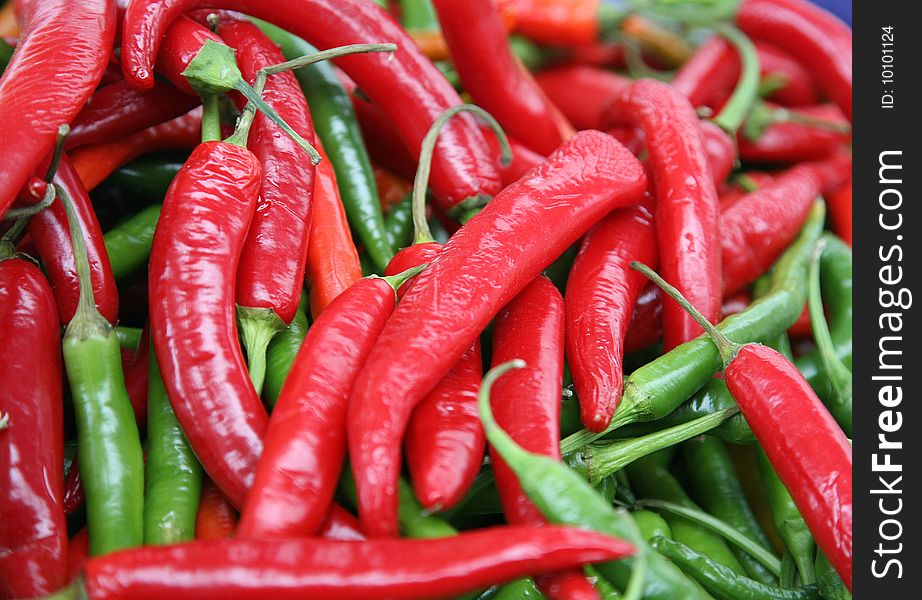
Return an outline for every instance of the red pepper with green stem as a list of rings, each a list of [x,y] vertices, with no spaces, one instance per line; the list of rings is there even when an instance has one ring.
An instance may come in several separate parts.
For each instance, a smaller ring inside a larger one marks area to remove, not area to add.
[[[557,109],[544,94],[527,71],[511,52],[505,27],[498,9],[492,0],[474,0],[460,3],[453,0],[434,0],[441,27],[464,87],[476,103],[494,116],[508,133],[525,144],[530,149],[543,155],[549,154],[560,144],[569,132],[557,126],[562,117]]]
[[[795,366],[776,350],[759,344],[738,344],[731,341],[711,324],[674,288],[645,266],[635,263],[640,270],[694,315],[718,348],[725,367],[725,380],[730,391],[772,465],[787,488],[821,549],[850,589],[852,568],[852,465],[851,447],[846,436]]]
[[[804,161],[824,159],[835,154],[845,146],[850,138],[847,132],[849,125],[839,109],[833,105],[802,106],[793,111],[785,112],[771,104],[765,103],[770,112],[774,110],[776,117],[768,115],[769,121],[757,136],[749,137],[744,129],[737,137],[740,158],[744,163],[759,164],[793,164]]]
[[[17,256],[9,238],[3,237],[0,241],[0,346],[4,356],[0,365],[0,513],[0,597],[17,598],[47,596],[67,583],[67,528],[63,504],[63,428],[62,374],[58,317],[51,288],[40,271],[28,258]]]
[[[261,164],[263,173],[258,203],[241,253],[235,287],[238,321],[247,355],[250,375],[257,393],[261,391],[265,370],[265,350],[274,335],[292,321],[300,299],[307,259],[312,197],[315,167],[299,145],[263,115],[256,115],[247,145]],[[252,23],[222,13],[218,19],[217,33],[236,51],[237,62],[244,77],[253,85],[260,69],[284,62],[285,58],[276,45]],[[304,139],[311,143],[314,137],[307,103],[293,72],[275,74],[268,79],[262,92],[265,101]]]
[[[353,285],[331,303],[310,327],[272,413],[264,440],[264,449],[257,466],[252,488],[248,492],[237,535],[241,539],[308,537],[316,533],[329,509],[341,472],[346,449],[346,413],[348,399],[356,376],[382,328],[396,305],[396,290],[406,279],[423,268],[417,268],[392,278],[366,278]]]
[[[753,37],[770,43],[798,58],[810,71],[824,93],[838,105],[851,122],[852,114],[852,33],[849,27],[821,8],[803,0],[746,0],[740,7],[736,17],[737,24],[745,32]]]
[[[53,150],[60,125],[69,122],[76,116],[99,82],[108,63],[115,32],[115,4],[109,0],[54,0],[28,3],[19,14],[23,34],[13,57],[0,80],[0,95],[4,100],[0,109],[0,145],[5,148],[15,148],[15,152],[7,152],[4,167],[0,173],[0,217],[4,214],[41,161]]]
[[[623,384],[623,349],[625,338],[639,296],[646,283],[645,278],[630,269],[630,261],[637,260],[655,264],[658,259],[656,235],[652,210],[652,198],[648,198],[644,204],[614,212],[598,223],[583,239],[579,252],[568,277],[566,294],[567,348],[568,363],[581,409],[581,422],[591,431],[603,431],[609,424],[621,396]]]
[[[639,161],[612,137],[599,132],[582,132],[567,141],[549,158],[506,189],[456,232],[413,284],[382,333],[357,380],[350,403],[349,428],[350,457],[357,481],[360,519],[369,536],[396,535],[396,487],[400,466],[400,443],[412,410],[459,359],[495,314],[594,223],[611,210],[638,202],[647,183]]]
[[[122,55],[126,79],[141,87],[150,87],[153,82],[152,66],[161,36],[170,23],[183,13],[192,9],[212,6],[241,11],[284,28],[322,49],[344,44],[377,41],[395,42],[398,47],[393,56],[343,57],[336,61],[382,109],[394,123],[408,147],[416,149],[436,117],[447,108],[461,103],[459,96],[437,69],[418,49],[409,37],[382,8],[357,0],[298,0],[291,2],[244,0],[140,0],[131,3],[124,21]],[[482,135],[469,118],[452,124],[440,140],[433,167],[432,189],[445,209],[465,201],[479,205],[499,190],[500,182],[494,157],[487,152]]]

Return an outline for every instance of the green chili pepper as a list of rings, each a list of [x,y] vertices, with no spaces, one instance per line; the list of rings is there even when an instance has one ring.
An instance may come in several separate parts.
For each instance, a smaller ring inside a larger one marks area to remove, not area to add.
[[[116,279],[120,279],[132,274],[138,269],[147,263],[150,254],[154,233],[161,208],[160,204],[154,204],[147,207],[123,221],[104,234],[104,241],[113,273]]]
[[[13,55],[14,48],[8,44],[0,37],[0,75],[2,75],[6,68]]]
[[[194,539],[196,518],[201,492],[202,469],[186,439],[170,404],[160,373],[155,354],[151,348],[149,359],[147,441],[147,458],[145,466],[144,529],[144,544],[172,544]]]
[[[733,466],[729,453],[721,441],[713,437],[704,435],[691,439],[683,445],[683,458],[689,477],[689,486],[692,494],[706,512],[725,522],[732,528],[758,544],[764,549],[771,548],[770,541],[760,526],[746,498]],[[732,549],[749,576],[758,581],[771,584],[776,582],[776,577],[747,551],[734,547]]]
[[[758,448],[757,453],[758,466],[767,501],[778,533],[797,566],[801,581],[805,585],[813,584],[816,580],[814,564],[815,544],[811,534],[792,498],[762,450]]]
[[[376,182],[351,101],[330,64],[319,62],[299,69],[294,72],[310,105],[313,125],[333,166],[341,196],[349,221],[378,269],[383,271],[394,254],[385,229]],[[313,46],[277,27],[261,21],[254,21],[280,47],[286,58],[291,59],[318,52]]]
[[[707,556],[698,552],[679,542],[660,537],[651,541],[652,547],[693,577],[711,594],[718,600],[811,600],[819,598],[815,586],[798,588],[784,588],[766,584],[749,579],[712,560]]]
[[[628,511],[614,509],[578,474],[565,465],[546,456],[529,453],[516,444],[496,423],[490,407],[490,389],[496,379],[510,369],[523,367],[522,361],[510,361],[492,369],[485,376],[478,395],[479,412],[489,441],[516,475],[528,497],[550,522],[578,526],[617,536],[630,541],[635,547],[635,556],[618,561],[596,565],[596,570],[620,589],[626,589],[630,585],[632,572],[647,570],[642,582],[642,597],[650,599],[681,599],[708,598],[706,594],[671,563],[649,549]]]
[[[659,536],[672,539],[672,532],[667,522],[662,516],[655,512],[648,510],[641,509],[632,511],[631,514],[635,521],[644,539],[648,541],[653,538]]]
[[[69,197],[64,189],[56,185],[56,191],[66,210],[71,236],[80,289],[78,305],[74,316],[66,328],[63,343],[63,354],[75,414],[82,479],[85,492],[91,556],[143,544],[143,461],[140,439],[129,397],[125,388],[118,338],[114,329],[96,309],[85,243]]]
[[[612,586],[610,582],[599,574],[591,565],[587,565],[584,569],[587,575],[593,583],[594,586],[599,593],[601,600],[622,600],[623,596],[619,591]]]
[[[140,201],[157,202],[162,201],[173,179],[185,162],[185,156],[172,153],[166,154],[158,153],[142,157],[120,168],[106,179],[107,184],[118,186],[128,191]]]
[[[437,15],[430,1],[428,0],[400,0],[401,18],[402,24],[406,30],[429,31],[440,31],[440,27]]]
[[[679,346],[631,374],[624,383],[624,394],[608,429],[599,435],[583,429],[563,440],[562,446],[563,452],[571,452],[613,430],[630,423],[655,420],[666,416],[706,384],[722,366],[718,349],[705,334]],[[819,200],[814,206],[798,238],[785,252],[776,264],[769,292],[744,311],[731,316],[718,325],[718,329],[734,341],[762,342],[774,339],[792,325],[800,315],[806,300],[805,282],[810,258],[824,226],[825,205]]]
[[[412,212],[412,196],[408,193],[407,196],[391,209],[387,214],[384,221],[389,243],[393,249],[398,249],[409,246],[412,242],[413,231]]]
[[[262,391],[263,398],[269,403],[270,407],[274,407],[286,378],[293,364],[302,343],[307,334],[309,324],[307,316],[308,298],[307,293],[302,293],[298,308],[290,325],[274,336],[266,351],[266,374]]]
[[[825,600],[851,600],[852,595],[825,556],[821,551],[818,551],[815,565],[815,569],[820,596]]]
[[[115,328],[116,335],[121,349],[135,351],[139,348],[140,341],[143,334],[143,330],[139,328],[122,326],[120,325]]]
[[[539,591],[531,578],[524,578],[502,586],[492,598],[495,600],[546,600],[546,596]]]
[[[641,498],[665,500],[689,508],[698,508],[687,494],[678,481],[668,470],[661,457],[653,455],[636,461],[627,467],[628,475],[635,491]],[[663,517],[669,525],[672,533],[672,538],[689,546],[727,567],[735,573],[744,574],[744,569],[722,538],[689,519],[666,512]]]

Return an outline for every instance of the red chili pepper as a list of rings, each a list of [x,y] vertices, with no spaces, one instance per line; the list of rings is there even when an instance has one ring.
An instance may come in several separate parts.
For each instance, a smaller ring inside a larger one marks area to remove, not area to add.
[[[599,129],[603,127],[602,118],[605,110],[615,97],[623,93],[633,83],[630,79],[607,70],[583,65],[569,65],[538,72],[534,78],[543,91],[577,129]]]
[[[743,415],[796,504],[821,550],[851,590],[852,576],[852,462],[851,447],[844,433],[795,366],[776,351],[765,346],[748,344],[742,347],[726,368],[725,377],[727,384]]]
[[[656,197],[656,221],[660,264],[664,274],[697,305],[710,320],[719,319],[722,296],[721,265],[718,197],[702,139],[698,119],[692,106],[678,91],[667,85],[653,80],[640,80],[613,104],[610,114],[617,120],[631,122],[642,128],[646,138]],[[667,350],[700,335],[701,327],[673,301],[664,305],[664,343]]]
[[[658,262],[657,240],[651,209],[646,206],[637,206],[614,212],[598,223],[584,238],[567,280],[566,302],[567,316],[567,356],[576,393],[580,403],[582,423],[591,431],[600,432],[608,427],[621,396],[623,381],[623,345],[638,297],[647,281],[644,277],[630,268],[631,261],[638,260],[648,265]]]
[[[71,124],[72,129],[65,142],[65,147],[69,149],[85,145],[112,142],[186,114],[199,104],[199,98],[180,93],[173,85],[159,80],[151,90],[141,93],[122,80],[97,90]]]
[[[702,139],[713,179],[716,185],[724,182],[736,165],[737,155],[736,143],[724,130],[711,121],[701,120],[700,124]]]
[[[80,147],[70,152],[71,160],[87,190],[92,190],[117,169],[143,154],[160,150],[192,150],[201,140],[201,109],[197,108],[182,116],[119,139],[108,142]]]
[[[155,71],[165,77],[177,88],[186,94],[192,96],[197,96],[188,81],[182,74],[207,40],[223,44],[221,37],[210,29],[185,16],[179,16],[165,29],[165,33],[160,41],[155,66]],[[137,82],[126,74],[126,81],[130,84],[137,86]],[[123,37],[123,70],[126,62]],[[123,26],[123,36],[127,33],[127,28]],[[130,13],[126,10],[126,17]],[[143,88],[150,89],[150,85]]]
[[[77,307],[79,294],[79,285],[74,258],[69,225],[63,204],[58,201],[32,217],[29,222],[28,230],[52,285],[62,325],[69,323]],[[118,318],[118,292],[104,243],[102,232],[88,194],[70,160],[64,155],[60,160],[53,182],[61,186],[71,198],[85,238],[96,307],[113,326]]]
[[[71,515],[81,508],[84,504],[85,498],[77,457],[75,457],[64,479],[63,503],[65,514]]]
[[[237,264],[255,207],[262,173],[258,159],[245,148],[226,142],[210,142],[199,145],[174,179],[166,195],[153,242],[149,267],[150,325],[157,359],[173,408],[192,447],[206,471],[236,507],[242,506],[262,448],[261,438],[269,418],[250,381],[238,341],[235,318],[234,289]]]
[[[245,539],[305,537],[315,534],[327,514],[339,479],[346,451],[346,413],[349,396],[356,376],[396,304],[396,293],[390,281],[379,278],[365,278],[351,286],[330,304],[310,327],[272,413],[264,440],[264,448],[241,518],[238,538]]]
[[[828,194],[827,201],[830,217],[834,232],[851,246],[852,242],[852,182],[850,181],[829,195]]]
[[[820,193],[825,197],[829,197],[852,180],[852,158],[850,153],[843,149],[832,156],[820,161],[814,161],[807,163],[820,180]]]
[[[597,18],[600,0],[498,0],[500,10],[509,14],[514,30],[521,33],[537,42],[557,46],[583,45],[592,43],[598,38],[600,31],[599,23]]]
[[[204,478],[195,525],[195,539],[200,540],[225,540],[233,538],[238,526],[238,515],[226,497],[210,479]]]
[[[364,535],[361,531],[358,519],[338,504],[333,503],[330,507],[326,516],[318,531],[318,537],[324,538],[330,540],[353,541],[361,541],[366,539]]]
[[[535,528],[498,527],[437,539],[415,540],[371,540],[360,543],[317,539],[196,542],[173,546],[150,546],[111,554],[89,560],[84,577],[90,600],[129,597],[138,600],[168,597],[178,600],[219,597],[229,600],[268,596],[279,600],[335,598],[345,600],[376,598],[407,599],[452,596],[519,577],[620,558],[634,551],[628,543],[601,534],[557,526]]]
[[[20,42],[0,81],[0,147],[16,150],[5,153],[4,166],[0,173],[0,215],[4,214],[41,161],[50,154],[57,140],[59,126],[71,122],[95,89],[107,65],[115,33],[115,4],[107,0],[52,0],[28,3],[19,14],[23,32]]]
[[[146,423],[147,415],[148,363],[150,347],[149,338],[149,328],[145,327],[141,336],[138,348],[134,353],[130,361],[126,362],[123,354],[123,361],[122,365],[125,381],[125,386],[128,393],[137,423],[141,428]]]
[[[849,27],[821,8],[803,0],[747,0],[740,6],[737,16],[737,23],[743,31],[754,38],[766,41],[797,57],[809,70],[824,92],[839,106],[850,122],[852,115],[852,33]]]
[[[19,598],[45,596],[60,589],[67,583],[67,528],[63,504],[63,413],[60,332],[57,313],[51,289],[39,269],[28,260],[15,257],[13,249],[0,241],[0,349],[4,357],[0,364],[0,461],[0,598]]]
[[[696,107],[708,105],[717,93],[724,93],[734,87],[740,75],[740,65],[737,53],[733,47],[724,37],[715,35],[700,46],[678,71],[670,83],[677,91],[687,97],[690,103]]]
[[[391,56],[376,54],[340,58],[336,61],[370,98],[377,103],[394,123],[406,145],[416,153],[424,136],[437,116],[446,109],[461,103],[460,97],[438,70],[420,51],[401,27],[381,7],[358,0],[296,0],[292,2],[249,0],[136,0],[130,4],[123,26],[122,60],[127,79],[136,85],[149,88],[153,84],[152,64],[161,37],[167,26],[181,14],[192,9],[220,4],[222,8],[237,10],[273,23],[303,38],[322,49],[345,44],[377,41],[397,43],[399,49]],[[468,199],[479,201],[498,192],[500,184],[495,158],[487,152],[483,137],[471,118],[454,121],[441,137],[433,166],[432,188],[443,207],[448,208]]]
[[[593,584],[582,571],[577,569],[569,571],[536,577],[535,582],[540,591],[550,600],[601,600],[602,596]]]
[[[741,312],[748,308],[751,303],[751,298],[748,292],[742,291],[725,298],[722,307],[721,316],[721,320],[725,319],[728,317]]]
[[[84,525],[70,540],[68,550],[68,558],[67,581],[72,581],[82,573],[86,561],[89,555],[89,544],[88,529]]]
[[[647,182],[642,166],[630,152],[605,133],[579,132],[542,163],[501,193],[460,229],[416,280],[383,331],[357,381],[348,410],[350,456],[358,490],[360,519],[366,532],[374,537],[397,534],[397,483],[400,467],[400,443],[412,409],[443,377],[502,306],[508,302],[596,221],[612,209],[638,202]]]
[[[794,56],[771,44],[758,40],[754,40],[760,63],[761,77],[777,77],[783,84],[767,98],[784,106],[795,106],[814,105],[820,102],[820,95],[819,90],[812,76]]]
[[[786,331],[791,338],[807,338],[812,337],[813,333],[809,312],[809,308],[805,305],[804,309],[797,321]]]
[[[625,46],[623,42],[616,41],[597,40],[589,43],[570,46],[567,57],[568,61],[573,64],[607,68],[621,70],[627,69]]]
[[[525,144],[530,149],[544,155],[550,154],[563,140],[565,133],[557,125],[556,109],[511,52],[503,20],[493,0],[471,0],[459,3],[454,0],[432,0],[437,11],[441,28],[464,88],[476,103],[492,114],[508,133]]]
[[[545,277],[539,276],[498,313],[494,321],[492,364],[497,365],[513,359],[524,359],[526,367],[511,373],[494,385],[492,396],[497,422],[523,449],[560,460],[560,396],[563,378],[564,358],[564,300],[557,288]],[[524,492],[516,476],[491,447],[497,487],[508,523],[536,526],[547,522]],[[539,587],[553,598],[573,598],[575,594],[594,589],[582,573],[577,571],[557,574],[539,579]]]
[[[630,323],[625,334],[624,345],[624,353],[628,354],[645,349],[660,339],[662,335],[662,304],[659,294],[659,290],[654,284],[647,284],[641,291],[635,304]]]
[[[340,199],[334,171],[331,163],[325,154],[319,140],[315,140],[315,146],[323,160],[316,166],[312,202],[314,206],[308,247],[306,281],[310,291],[311,313],[315,319],[338,295],[362,278],[362,273],[358,253],[353,242],[343,204]]]
[[[755,141],[748,139],[742,131],[738,137],[740,159],[745,163],[766,164],[792,164],[803,161],[823,159],[839,151],[849,139],[848,135],[832,129],[796,122],[782,122],[769,125]],[[806,107],[798,107],[796,112],[827,121],[832,125],[848,125],[839,109],[832,104]]]

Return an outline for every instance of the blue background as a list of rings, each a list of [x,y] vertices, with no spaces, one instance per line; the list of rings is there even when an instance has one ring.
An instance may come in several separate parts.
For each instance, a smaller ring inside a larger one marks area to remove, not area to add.
[[[852,20],[851,10],[852,8],[852,0],[813,0],[814,3],[824,7],[836,14],[847,23],[851,26]]]

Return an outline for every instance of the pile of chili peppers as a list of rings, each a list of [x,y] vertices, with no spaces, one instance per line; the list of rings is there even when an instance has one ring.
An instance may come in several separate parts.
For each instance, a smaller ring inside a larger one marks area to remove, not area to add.
[[[806,0],[10,0],[0,12],[0,287],[0,598],[606,599],[839,599],[851,597],[851,30]]]

